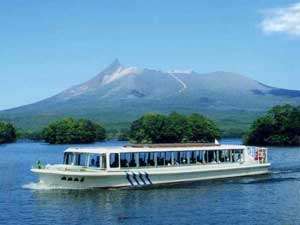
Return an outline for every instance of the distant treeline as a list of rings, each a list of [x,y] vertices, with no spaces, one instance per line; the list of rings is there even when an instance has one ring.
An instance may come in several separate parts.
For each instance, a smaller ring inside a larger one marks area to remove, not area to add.
[[[199,114],[194,114],[187,116],[176,113],[172,113],[168,115],[149,113],[132,122],[129,130],[124,129],[117,133],[119,140],[129,140],[136,143],[158,143],[191,142],[213,142],[216,138],[220,138],[220,131],[216,124],[211,120]],[[40,132],[26,132],[19,133],[19,137],[35,140],[42,140],[51,144],[64,144],[87,143],[91,143],[97,141],[104,141],[107,137],[107,132],[102,126],[89,120],[82,119],[76,120],[72,118],[59,120],[50,124]],[[10,123],[9,127],[13,127]]]
[[[137,143],[153,143],[212,142],[216,139],[220,139],[222,133],[215,122],[202,115],[198,114],[184,115],[176,113],[172,113],[168,115],[153,113],[148,113],[131,123],[128,129],[124,129],[113,131],[108,131],[100,124],[84,119],[78,119],[68,118],[56,121],[50,124],[40,132],[17,132],[12,124],[4,122],[0,122],[0,144],[14,142],[17,137],[35,140],[42,140],[51,144],[61,144],[90,143],[112,138],[116,138]],[[263,146],[270,145],[300,145],[300,106],[296,107],[288,105],[274,107],[263,116],[255,120],[244,137],[244,143],[251,145],[259,145]],[[232,136],[238,135],[241,131],[238,128],[231,131]]]
[[[41,140],[51,144],[70,144],[91,143],[97,141],[102,141],[106,139],[106,132],[104,128],[99,124],[85,119],[80,119],[67,118],[51,123],[40,132],[17,132],[13,125],[9,123],[0,122],[0,143],[7,143],[14,142],[17,137],[21,139]]]

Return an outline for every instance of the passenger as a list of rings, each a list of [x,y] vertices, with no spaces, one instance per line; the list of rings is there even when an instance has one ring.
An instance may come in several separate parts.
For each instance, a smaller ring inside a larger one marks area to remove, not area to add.
[[[95,166],[95,159],[92,158],[91,161],[91,166]]]
[[[96,165],[96,167],[100,167],[100,158],[101,157],[97,156]]]
[[[42,165],[39,159],[37,162],[37,167],[38,169],[42,169]]]

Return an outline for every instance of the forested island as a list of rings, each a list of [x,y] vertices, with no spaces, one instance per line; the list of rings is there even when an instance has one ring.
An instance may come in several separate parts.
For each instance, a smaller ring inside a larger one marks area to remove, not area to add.
[[[118,132],[117,136],[119,140],[125,140],[134,143],[172,143],[205,142],[211,142],[222,137],[219,127],[214,121],[202,115],[198,114],[185,115],[174,112],[168,115],[155,113],[147,113],[131,123],[129,129],[124,129]],[[84,119],[79,119],[67,118],[51,123],[40,132],[28,133],[22,133],[15,128],[12,124],[5,122],[0,122],[0,144],[14,142],[17,137],[44,141],[50,144],[72,144],[89,143],[106,140],[108,137],[106,129],[101,125],[90,120]],[[284,106],[276,106],[269,110],[265,115],[260,117],[254,121],[244,138],[244,143],[248,145],[267,146],[300,146],[300,106],[282,105]]]
[[[172,113],[168,115],[149,113],[134,121],[130,128],[129,134],[129,138],[132,142],[141,143],[173,143],[196,142],[212,142],[216,139],[220,138],[220,131],[216,124],[211,120],[207,118],[202,115],[194,113],[188,116],[176,113]]]
[[[245,137],[245,143],[251,145],[274,146],[300,146],[300,106],[296,107],[289,105],[284,105],[282,106],[276,106],[271,109],[263,116],[254,121],[248,133]]]
[[[2,122],[0,120],[0,144],[9,143],[14,142],[16,140],[17,136],[15,127],[11,124],[10,123]]]
[[[89,120],[82,119],[76,120],[72,118],[67,118],[50,124],[43,130],[41,135],[45,142],[52,144],[70,144],[91,143],[97,141],[102,141],[106,139],[105,129],[100,125]]]

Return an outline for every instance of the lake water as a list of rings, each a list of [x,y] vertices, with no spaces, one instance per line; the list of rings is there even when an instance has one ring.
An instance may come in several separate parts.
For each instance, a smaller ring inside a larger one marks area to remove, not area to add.
[[[69,146],[51,146],[41,143],[17,143],[0,146],[0,224],[35,224],[53,224],[57,225],[64,224],[126,224],[130,225],[165,224],[247,224],[251,225],[258,224],[274,224],[287,225],[300,224],[300,148],[271,148],[269,152],[269,158],[272,164],[271,174],[263,176],[194,183],[190,184],[183,184],[160,188],[144,189],[78,190],[50,190],[39,188],[35,185],[36,178],[30,171],[31,167],[38,159],[48,163],[61,162],[63,150]],[[228,143],[240,143],[239,139],[228,139],[222,141]],[[99,145],[119,145],[124,143],[118,142],[107,142]]]

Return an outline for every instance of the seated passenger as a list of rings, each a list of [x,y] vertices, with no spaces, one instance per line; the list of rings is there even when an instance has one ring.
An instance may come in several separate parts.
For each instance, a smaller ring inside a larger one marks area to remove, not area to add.
[[[139,165],[142,166],[146,166],[146,164],[144,160],[142,159],[139,160]]]
[[[96,167],[100,167],[100,158],[101,157],[97,156],[96,165]]]
[[[95,159],[92,158],[91,161],[90,166],[94,167],[95,165]]]
[[[121,159],[121,167],[127,167],[127,160],[125,159]]]
[[[129,167],[136,167],[136,165],[135,160],[131,160],[129,164]]]

